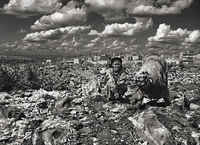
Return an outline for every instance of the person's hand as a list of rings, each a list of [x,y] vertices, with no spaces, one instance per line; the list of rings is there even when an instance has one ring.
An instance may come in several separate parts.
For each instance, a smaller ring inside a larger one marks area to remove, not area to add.
[[[121,97],[124,99],[128,98],[132,96],[132,92],[125,92],[125,94]]]
[[[120,96],[119,93],[114,93],[114,95],[115,99],[119,99]]]

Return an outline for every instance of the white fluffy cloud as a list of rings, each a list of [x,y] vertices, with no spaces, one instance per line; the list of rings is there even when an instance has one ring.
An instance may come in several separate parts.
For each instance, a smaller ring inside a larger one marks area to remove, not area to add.
[[[74,2],[70,2],[67,6],[64,7],[60,10],[50,15],[41,17],[41,18],[34,23],[31,27],[34,30],[42,30],[47,29],[54,28],[62,26],[73,25],[79,25],[85,22],[86,20],[86,9],[84,8],[75,8],[75,4],[76,5]]]
[[[176,14],[181,13],[182,10],[188,7],[192,4],[193,0],[176,0],[174,1],[170,0],[166,1],[166,0],[161,3],[160,7],[156,7],[152,5],[147,5],[141,4],[131,10],[130,13],[138,15],[161,15],[172,14]]]
[[[35,22],[31,27],[32,30],[43,30],[61,27],[73,25],[82,25],[89,21],[89,17],[92,12],[96,13],[101,16],[103,16],[105,20],[108,20],[116,18],[125,18],[136,15],[152,15],[176,14],[181,12],[185,8],[189,7],[194,0],[86,0],[82,1],[74,0],[9,0],[9,3],[5,5],[3,9],[7,13],[9,13],[24,16],[29,16],[41,14],[44,15],[40,19]],[[118,33],[123,32],[123,35],[131,35],[136,32],[142,27],[144,28],[144,25],[139,22],[135,24],[113,25],[106,26],[104,34],[108,33],[105,31],[110,31],[110,34],[112,30],[116,32],[115,27],[121,29]],[[103,17],[98,17],[101,19]]]
[[[117,23],[109,25],[106,26],[104,31],[101,33],[104,35],[132,35],[141,30],[142,28],[143,30],[143,24],[139,22],[140,23],[131,24],[127,23],[121,24],[117,24]]]
[[[77,3],[78,7],[82,5],[83,5],[87,6],[87,10],[88,12],[93,11],[97,12],[103,15],[103,17],[107,13],[109,16],[111,12],[113,14],[110,16],[115,16],[114,13],[118,15],[122,14],[123,13],[129,13],[139,15],[156,15],[171,14],[175,14],[179,13],[184,9],[190,6],[191,4],[194,0],[85,0],[84,2],[71,0],[18,0],[9,0],[9,3],[4,6],[4,9],[7,13],[18,14],[22,13],[26,15],[41,14],[49,14],[59,10],[64,5],[69,4],[67,3],[73,2]]]
[[[88,6],[87,9],[88,12],[95,12],[103,16],[104,18],[104,19],[108,20],[113,18],[117,18],[121,17],[122,18],[127,17],[129,7],[131,9],[141,3],[146,3],[146,0],[140,0],[140,2],[137,1],[139,0],[85,0],[86,5]]]
[[[89,5],[91,9],[98,11],[99,10],[126,10],[127,14],[128,13],[139,15],[158,15],[175,14],[179,13],[184,9],[190,6],[191,4],[194,0],[151,0],[85,0],[85,3]]]
[[[195,43],[200,41],[200,30],[188,31],[190,30],[178,28],[177,30],[172,30],[170,26],[171,25],[161,24],[160,23],[159,29],[158,27],[156,35],[148,38],[148,41],[158,41],[156,42],[161,41],[159,42],[166,41],[173,42],[175,41],[185,43]]]
[[[100,33],[96,30],[89,30],[91,31],[87,34],[90,35],[99,35],[100,37],[101,33]]]
[[[121,24],[115,23],[110,25],[106,25],[104,31],[100,33],[96,32],[98,31],[92,30],[91,30],[89,34],[92,35],[99,35],[103,36],[116,35],[122,35],[131,36],[136,34],[140,32],[142,32],[148,29],[149,29],[149,27],[153,25],[152,19],[151,18],[147,20],[149,21],[139,21],[138,23],[138,20],[135,24],[131,24],[127,23]]]
[[[49,31],[44,31],[32,33],[26,35],[24,39],[26,41],[42,41],[52,38],[57,37],[55,36],[59,35],[60,31],[58,30],[47,30]]]
[[[165,37],[169,35],[167,34],[169,34],[171,30],[170,25],[161,24],[157,30],[157,32],[155,36],[148,38],[149,41],[161,41],[161,39],[165,38]]]
[[[125,8],[125,7],[128,2],[129,1],[123,0],[85,0],[85,3],[89,5],[91,7],[89,8],[96,9],[121,9]]]
[[[57,37],[62,35],[63,34],[68,34],[83,33],[83,32],[88,30],[89,32],[90,27],[78,26],[76,27],[65,27],[54,29],[49,30],[45,31],[31,33],[27,34],[24,38],[24,41],[31,41],[35,42],[48,40],[49,39],[53,39]]]
[[[185,40],[187,42],[191,43],[200,42],[200,30],[194,30],[194,32],[193,30]]]
[[[43,14],[51,13],[55,11],[60,8],[62,4],[57,0],[10,0],[8,4],[4,6],[3,10],[4,9],[6,13],[16,14],[24,16],[25,15],[32,15],[40,13],[45,13]]]

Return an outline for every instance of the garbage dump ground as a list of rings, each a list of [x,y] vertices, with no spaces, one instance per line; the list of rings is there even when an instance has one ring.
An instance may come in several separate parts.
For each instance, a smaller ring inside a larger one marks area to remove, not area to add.
[[[98,74],[96,66],[88,65],[81,65],[66,68],[62,65],[57,64],[51,68],[47,66],[33,66],[28,68],[34,73],[24,71],[18,72],[18,76],[12,66],[2,66],[1,75],[2,82],[9,78],[11,84],[7,84],[8,86],[1,86],[2,91],[0,94],[0,145],[148,145],[200,145],[200,76],[198,72],[191,72],[189,68],[183,71],[179,70],[169,73],[169,84],[170,96],[172,100],[172,104],[166,107],[158,106],[157,104],[151,105],[147,105],[142,109],[133,108],[129,103],[113,102],[107,100],[105,96],[96,94],[84,95],[81,88],[92,78]],[[129,67],[127,71],[135,73],[136,69]],[[36,75],[35,79],[30,81],[28,75]],[[10,90],[3,91],[2,87],[7,89],[9,85],[14,87]],[[5,72],[7,72],[7,78],[5,78]]]

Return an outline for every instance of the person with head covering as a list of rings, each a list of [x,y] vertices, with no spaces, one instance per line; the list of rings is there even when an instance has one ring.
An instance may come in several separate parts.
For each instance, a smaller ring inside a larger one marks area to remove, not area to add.
[[[109,100],[118,100],[123,99],[123,97],[126,92],[128,88],[127,87],[127,74],[124,68],[123,67],[122,63],[122,59],[118,57],[113,57],[115,58],[112,58],[110,63],[110,67],[106,72],[104,80],[103,78],[103,83],[105,84],[104,88],[106,89],[106,94]]]

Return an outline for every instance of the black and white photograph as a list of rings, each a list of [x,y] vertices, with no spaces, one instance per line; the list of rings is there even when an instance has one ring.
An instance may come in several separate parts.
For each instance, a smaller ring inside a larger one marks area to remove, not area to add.
[[[0,145],[200,145],[200,0],[0,0]]]

